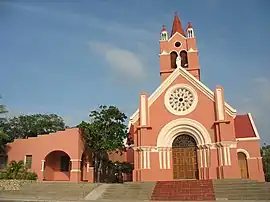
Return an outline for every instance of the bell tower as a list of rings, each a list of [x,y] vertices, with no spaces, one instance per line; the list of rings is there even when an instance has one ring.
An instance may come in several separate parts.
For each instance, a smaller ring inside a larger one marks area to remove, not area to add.
[[[198,52],[196,44],[196,40],[195,35],[192,24],[189,21],[186,31],[182,28],[182,24],[179,18],[177,13],[175,13],[171,33],[169,38],[168,33],[164,25],[162,28],[160,38],[160,73],[162,82],[177,68],[183,68],[193,75],[196,79],[200,80],[200,70],[198,58]]]

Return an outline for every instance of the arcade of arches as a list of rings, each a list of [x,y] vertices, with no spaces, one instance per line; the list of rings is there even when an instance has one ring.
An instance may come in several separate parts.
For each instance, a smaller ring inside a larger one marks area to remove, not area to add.
[[[60,150],[56,150],[49,153],[42,162],[42,166],[43,180],[46,181],[70,181],[71,179],[71,172],[79,172],[80,174],[80,181],[90,181],[92,180],[90,174],[91,176],[90,169],[92,168],[93,164],[90,153],[85,151],[82,155],[80,159],[74,160],[65,152]],[[80,163],[80,169],[78,170],[72,170],[72,163],[76,163],[79,161]]]

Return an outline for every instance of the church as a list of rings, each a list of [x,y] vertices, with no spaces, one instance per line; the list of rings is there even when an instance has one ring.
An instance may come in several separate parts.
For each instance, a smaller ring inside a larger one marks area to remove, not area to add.
[[[132,145],[127,146],[127,151],[121,156],[117,154],[110,154],[109,159],[113,161],[127,161],[134,165],[133,175],[124,180],[137,182],[150,181],[167,181],[191,179],[236,179],[247,178],[260,181],[265,181],[260,150],[260,138],[251,114],[238,115],[235,109],[226,102],[224,96],[224,89],[218,85],[213,92],[201,82],[198,52],[196,44],[196,36],[192,24],[188,23],[186,31],[184,31],[179,17],[175,14],[170,36],[165,27],[162,28],[160,36],[160,86],[149,96],[145,93],[140,93],[139,108],[130,118],[128,128],[133,141]],[[49,181],[94,182],[94,165],[91,152],[85,149],[79,128],[72,128],[25,139],[17,139],[7,145],[7,154],[9,162],[13,160],[18,161],[23,160],[29,169],[37,174],[39,181]]]
[[[264,175],[260,150],[260,138],[253,119],[250,113],[238,115],[236,110],[225,101],[224,90],[222,86],[217,85],[213,92],[201,81],[198,51],[196,43],[196,34],[191,23],[189,22],[185,31],[177,14],[175,14],[170,36],[164,25],[161,31],[159,45],[160,43],[160,76],[161,82],[159,87],[150,95],[144,93],[140,93],[139,109],[131,116],[129,124],[129,130],[134,142],[134,162],[133,181],[165,181],[191,179],[234,179],[247,178],[260,181],[264,181]]]

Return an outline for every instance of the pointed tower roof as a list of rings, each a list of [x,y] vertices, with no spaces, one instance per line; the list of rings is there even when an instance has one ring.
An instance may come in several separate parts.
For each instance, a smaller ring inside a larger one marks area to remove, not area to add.
[[[185,33],[182,27],[181,21],[180,20],[178,16],[178,15],[177,11],[175,14],[172,28],[171,35],[172,36],[177,32],[184,36],[185,36]]]
[[[167,31],[165,25],[163,25],[161,31],[161,32],[166,31]]]
[[[192,23],[190,22],[188,22],[188,27],[186,28],[193,28]]]

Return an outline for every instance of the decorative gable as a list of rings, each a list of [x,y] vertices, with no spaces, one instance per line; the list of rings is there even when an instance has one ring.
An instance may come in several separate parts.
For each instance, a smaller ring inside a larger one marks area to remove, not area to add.
[[[172,83],[178,76],[182,76],[186,79],[205,95],[213,101],[214,101],[214,92],[212,91],[200,81],[197,79],[191,74],[188,71],[181,67],[177,67],[164,81],[152,94],[148,99],[148,107],[150,107],[157,99]],[[235,118],[236,114],[236,110],[229,105],[229,104],[225,102],[225,112],[230,116],[234,118]],[[137,110],[130,118],[129,126],[134,123],[139,119],[139,110]]]

